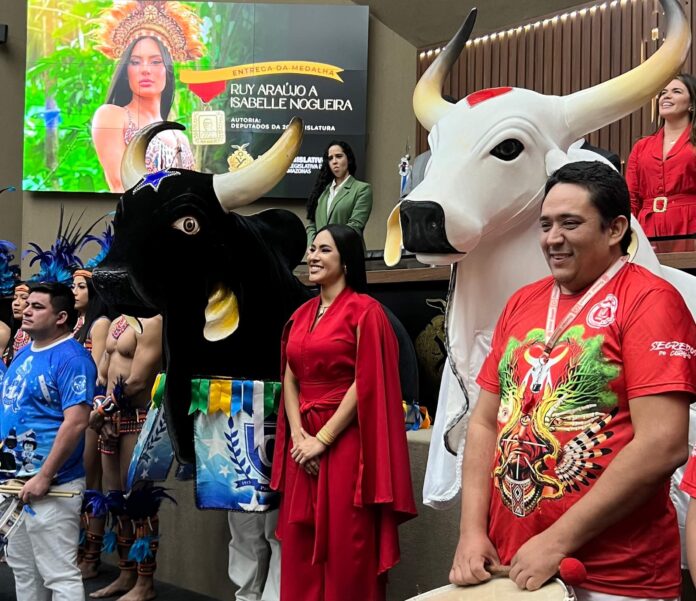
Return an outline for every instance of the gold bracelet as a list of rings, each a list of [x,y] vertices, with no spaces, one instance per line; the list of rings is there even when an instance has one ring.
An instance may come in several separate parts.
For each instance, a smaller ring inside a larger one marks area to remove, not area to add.
[[[322,432],[324,437],[328,439],[330,443],[334,442],[336,438],[336,436],[328,427],[324,426],[325,427],[322,427],[320,431]]]
[[[335,437],[326,427],[322,427],[316,435],[316,437],[320,442],[326,446],[330,446],[334,441]]]
[[[316,434],[315,438],[326,447],[330,446],[330,445],[329,441],[325,438],[323,433],[320,431]]]

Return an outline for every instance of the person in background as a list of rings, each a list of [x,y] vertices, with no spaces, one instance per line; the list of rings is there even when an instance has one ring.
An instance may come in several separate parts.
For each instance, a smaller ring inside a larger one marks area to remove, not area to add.
[[[317,232],[328,224],[340,224],[349,226],[362,236],[372,209],[372,188],[370,184],[356,179],[354,175],[357,168],[353,150],[346,141],[331,141],[322,156],[322,165],[306,204],[308,225],[306,226],[308,246],[312,243]]]
[[[108,332],[111,321],[107,307],[97,294],[91,281],[92,275],[88,269],[77,269],[73,275],[73,291],[78,318],[74,330],[74,337],[91,355],[96,365],[98,365],[104,352]],[[79,561],[83,579],[96,578],[100,557],[104,526],[104,521],[96,516],[86,516],[87,512],[83,511],[83,526],[86,538]],[[86,474],[86,490],[101,490],[101,456],[97,449],[97,433],[88,427],[85,436],[84,462]]]
[[[696,233],[696,79],[688,74],[679,74],[665,86],[658,97],[659,128],[656,133],[640,140],[633,146],[626,168],[626,177],[631,199],[631,209],[648,237],[681,236]]]
[[[89,425],[99,434],[98,446],[101,456],[104,488],[118,506],[127,491],[127,473],[137,440],[145,421],[155,379],[161,368],[162,354],[162,317],[158,316],[141,320],[141,332],[129,324],[125,316],[121,315],[110,324],[105,347],[98,368],[98,386],[102,388],[105,395],[96,395]],[[124,601],[136,601],[155,598],[154,579],[159,528],[156,516],[143,522],[124,514],[118,517],[116,529],[120,574],[112,583],[90,594],[91,598],[104,598],[121,595]],[[151,551],[142,561],[133,560],[130,552],[137,539],[152,536]]]
[[[30,336],[21,327],[23,312],[28,305],[29,287],[27,283],[21,282],[15,286],[12,304],[13,327],[12,325],[13,334],[11,338],[11,343],[8,343],[3,357],[5,364],[9,366],[14,357],[19,350],[31,342]]]

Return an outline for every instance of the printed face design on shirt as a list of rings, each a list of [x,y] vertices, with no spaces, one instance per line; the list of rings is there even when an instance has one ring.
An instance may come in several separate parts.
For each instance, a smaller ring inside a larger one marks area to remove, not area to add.
[[[511,337],[499,367],[501,401],[498,414],[499,431],[493,476],[495,485],[505,506],[514,514],[521,517],[531,514],[544,499],[559,499],[567,492],[589,485],[589,481],[597,478],[602,467],[593,460],[611,452],[601,444],[613,434],[606,429],[614,415],[618,400],[616,395],[607,385],[619,375],[620,368],[606,360],[602,353],[603,335],[582,339],[586,327],[578,325],[569,329],[557,343],[548,361],[542,366],[538,360],[543,351],[544,330],[533,329],[522,342]],[[573,438],[564,443],[559,442],[556,433],[577,432]],[[538,384],[538,393],[532,392],[534,382]]]
[[[27,384],[27,378],[32,368],[33,357],[29,355],[18,369],[12,381],[4,379],[2,391],[3,407],[5,411],[10,410],[16,414],[20,409],[20,404],[19,402],[22,397]]]
[[[4,477],[14,477],[19,467],[25,473],[33,473],[44,456],[36,453],[37,443],[36,434],[33,429],[26,430],[17,436],[13,429],[8,437],[6,437],[0,449],[0,474]]]

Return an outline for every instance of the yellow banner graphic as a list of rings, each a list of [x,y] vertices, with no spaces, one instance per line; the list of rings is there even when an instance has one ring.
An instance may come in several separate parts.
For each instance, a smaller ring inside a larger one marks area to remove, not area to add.
[[[333,65],[309,61],[271,61],[267,62],[254,63],[204,71],[196,70],[181,70],[179,76],[181,82],[187,84],[200,84],[262,76],[293,74],[330,78],[344,83],[339,74],[343,69]]]

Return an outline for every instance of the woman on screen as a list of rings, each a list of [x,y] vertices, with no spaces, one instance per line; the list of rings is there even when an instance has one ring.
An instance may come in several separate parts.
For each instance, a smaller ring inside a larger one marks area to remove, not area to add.
[[[200,19],[193,11],[177,2],[151,3],[132,1],[113,6],[102,15],[100,29],[95,33],[99,43],[95,48],[110,58],[119,60],[107,94],[106,102],[96,110],[92,124],[92,137],[109,189],[113,192],[124,192],[120,177],[120,164],[126,146],[138,130],[147,125],[167,119],[173,103],[175,80],[172,62],[194,60],[202,55],[203,47],[199,39]],[[169,130],[156,136],[147,150],[146,163],[149,173],[170,167],[194,169],[194,158],[187,138],[182,132]]]

